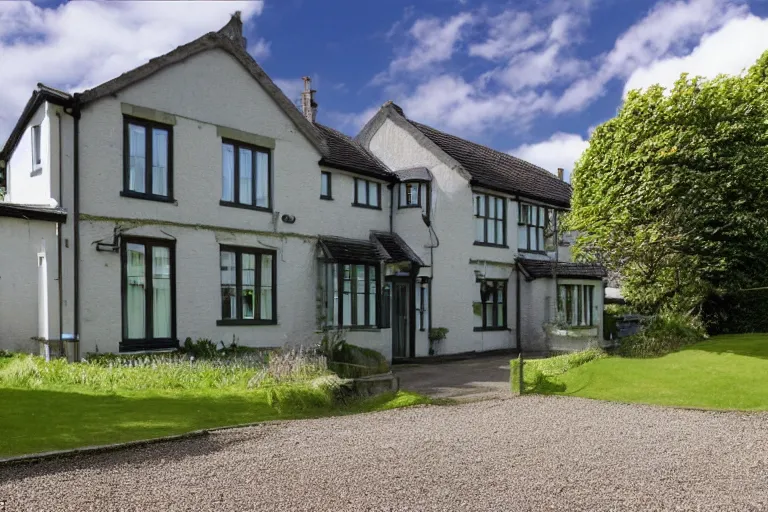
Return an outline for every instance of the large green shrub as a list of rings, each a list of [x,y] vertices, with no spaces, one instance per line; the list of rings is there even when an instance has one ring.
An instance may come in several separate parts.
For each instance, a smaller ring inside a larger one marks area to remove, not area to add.
[[[706,338],[706,332],[702,321],[694,315],[669,312],[662,312],[644,321],[643,327],[638,333],[621,340],[618,351],[619,355],[626,357],[658,357],[678,350],[686,346],[699,342]]]

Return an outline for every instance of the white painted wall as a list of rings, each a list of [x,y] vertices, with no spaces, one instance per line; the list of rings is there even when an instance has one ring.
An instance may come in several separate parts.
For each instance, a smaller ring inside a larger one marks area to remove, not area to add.
[[[58,300],[56,236],[56,223],[49,222],[0,217],[0,238],[3,242],[0,254],[0,349],[37,352],[39,346],[29,339],[38,335],[38,270],[37,255],[45,245],[48,297],[48,315],[49,337],[58,338]]]
[[[26,127],[14,153],[10,157],[8,173],[8,185],[5,201],[15,203],[41,205],[52,205],[51,187],[52,179],[51,173],[50,116],[52,105],[45,103],[35,113]],[[32,146],[32,128],[37,125],[41,125],[41,165],[35,165],[33,161]]]

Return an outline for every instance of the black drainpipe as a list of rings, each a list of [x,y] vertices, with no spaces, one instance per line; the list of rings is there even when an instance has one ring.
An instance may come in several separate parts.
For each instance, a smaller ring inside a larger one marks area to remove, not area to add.
[[[74,339],[76,350],[73,355],[75,361],[79,360],[80,322],[80,285],[79,281],[80,259],[80,230],[79,226],[80,218],[79,175],[79,133],[80,109],[79,100],[76,96],[73,110],[74,130],[73,181],[74,181],[73,218],[74,224],[73,228],[74,236],[74,331]]]
[[[515,269],[516,275],[516,340],[516,349],[519,354],[521,351],[521,339],[520,304],[521,295],[520,284],[520,270],[517,264]]]
[[[391,183],[387,186],[390,190],[390,201],[389,224],[389,231],[393,233],[393,221],[394,199],[394,192],[395,184]]]
[[[58,277],[58,300],[59,322],[59,335],[58,339],[61,340],[63,336],[63,286],[62,271],[63,267],[62,250],[62,223],[57,223],[57,255]],[[62,153],[62,121],[61,114],[58,110],[55,115],[58,119],[58,145],[59,187],[58,194],[59,206],[63,207],[62,203],[63,197],[62,190],[63,192]]]

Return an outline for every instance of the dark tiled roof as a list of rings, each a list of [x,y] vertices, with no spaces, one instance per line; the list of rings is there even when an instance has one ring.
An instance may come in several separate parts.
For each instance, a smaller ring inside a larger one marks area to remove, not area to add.
[[[552,203],[558,206],[569,207],[572,189],[570,185],[560,180],[550,172],[518,158],[440,131],[425,125],[410,120],[408,121],[447,154],[462,165],[471,176],[474,184],[508,193]]]
[[[399,180],[404,182],[409,180],[432,181],[432,176],[429,170],[425,167],[415,167],[413,168],[403,169],[395,172],[395,174]]]
[[[570,278],[595,279],[601,279],[606,276],[606,271],[602,266],[597,264],[561,262],[555,263],[554,261],[544,260],[520,259],[518,261],[522,268],[524,273],[528,275],[531,279],[553,277],[553,269],[556,263],[557,277]]]
[[[389,232],[371,232],[371,239],[377,242],[389,256],[385,261],[388,262],[403,262],[408,261],[416,263],[421,266],[424,266],[424,263],[398,234]]]
[[[369,240],[350,239],[346,238],[329,236],[321,236],[318,241],[328,257],[334,260],[339,261],[373,263],[379,262],[384,260],[388,257],[379,248],[377,244]]]
[[[395,176],[380,162],[360,144],[351,138],[332,128],[316,123],[315,125],[325,140],[327,147],[327,151],[320,163],[332,167],[359,173],[369,176],[381,178],[390,181],[396,181]]]
[[[40,205],[30,205],[10,203],[0,201],[0,217],[6,217],[57,222],[65,222],[67,217],[67,212],[63,208],[57,207],[51,207]]]

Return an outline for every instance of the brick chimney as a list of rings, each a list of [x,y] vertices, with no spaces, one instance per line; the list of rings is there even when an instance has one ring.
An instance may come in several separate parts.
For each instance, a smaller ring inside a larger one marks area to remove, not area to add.
[[[564,170],[563,168],[559,168],[558,167],[557,172],[558,180],[559,178],[562,182],[564,179]]]
[[[318,106],[314,99],[314,94],[318,91],[311,89],[311,78],[307,76],[303,77],[304,85],[304,90],[301,95],[302,112],[306,119],[312,123],[315,123]]]
[[[230,39],[237,44],[245,48],[247,47],[247,39],[242,34],[243,24],[241,18],[241,11],[236,11],[231,17],[230,21],[221,29],[217,33]]]

